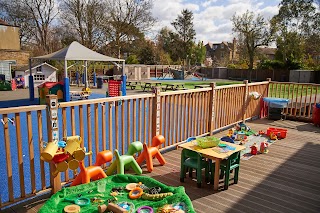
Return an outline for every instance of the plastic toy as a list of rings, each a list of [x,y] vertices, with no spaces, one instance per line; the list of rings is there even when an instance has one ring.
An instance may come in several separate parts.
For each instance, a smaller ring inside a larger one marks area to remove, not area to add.
[[[82,197],[75,199],[66,198],[63,200],[74,203],[79,206],[82,207],[82,206],[86,206],[90,204],[90,199],[85,197]]]
[[[257,133],[260,135],[264,135],[266,133],[262,130],[261,130]]]
[[[261,142],[260,147],[260,153],[264,153],[264,154],[268,153],[269,149],[268,151],[268,143],[266,142]]]
[[[76,205],[68,205],[64,207],[64,212],[67,213],[79,213],[80,211],[80,206]]]
[[[147,200],[154,200],[152,201],[160,200],[166,197],[171,196],[174,194],[171,192],[167,192],[169,193],[163,193],[155,194],[143,193],[141,197],[141,198]]]
[[[129,192],[129,198],[132,199],[137,199],[141,197],[143,193],[143,190],[139,187],[137,187],[135,188]]]
[[[234,133],[233,129],[229,129],[227,136],[231,138]]]
[[[256,145],[256,143],[255,143],[250,147],[251,149],[251,154],[253,155],[257,155],[258,151],[258,149]]]
[[[133,213],[135,209],[135,207],[133,203],[129,202],[121,202],[116,204],[118,205],[118,206],[126,210],[125,212],[128,213]],[[118,212],[113,212],[116,213]]]
[[[67,170],[69,168],[73,170],[77,169],[79,166],[79,161],[82,161],[85,157],[87,155],[91,154],[91,152],[86,153],[84,149],[82,147],[81,149],[81,144],[82,140],[80,136],[70,136],[65,139],[65,145],[63,149],[62,146],[62,142],[60,141],[49,142],[41,153],[41,159],[47,162],[51,162],[55,164],[56,165],[56,169],[52,174],[54,177],[57,176],[59,172],[63,172]]]
[[[131,143],[128,149],[128,150],[127,154],[120,156],[118,150],[115,150],[114,153],[116,160],[115,159],[105,173],[108,175],[112,175],[116,168],[118,174],[124,174],[125,167],[131,167],[136,173],[137,174],[142,174],[142,170],[139,165],[136,161],[133,156],[134,154],[141,151],[143,147],[142,143],[138,141]]]
[[[246,138],[245,132],[241,131],[239,131],[238,133],[237,131],[236,140],[242,141],[243,140],[245,140],[245,136]]]
[[[271,131],[269,135],[271,140],[277,140],[277,135],[272,132]]]
[[[123,208],[122,206],[118,204],[119,205],[112,203],[107,204],[109,205],[99,205],[98,208],[98,212],[101,213],[109,211],[115,213],[126,213],[128,212],[127,209]]]
[[[137,213],[153,213],[154,212],[152,208],[148,206],[143,206],[137,209]]]
[[[271,136],[270,135],[271,132],[275,134],[279,140],[280,139],[286,138],[287,130],[288,129],[275,128],[269,127],[267,130],[267,135]]]
[[[80,168],[80,172],[74,180],[71,185],[71,186],[75,186],[80,184],[89,183],[91,179],[92,180],[99,180],[99,179],[107,177],[107,176],[101,167],[101,165],[111,161],[113,157],[112,152],[108,150],[104,150],[106,151],[99,152],[96,157],[96,161],[94,165],[93,166],[85,167],[83,161],[79,162]]]
[[[142,152],[137,159],[137,163],[140,165],[142,164],[144,160],[146,160],[147,166],[147,170],[150,172],[154,171],[153,170],[153,164],[152,160],[155,156],[156,157],[161,165],[164,165],[166,162],[164,158],[158,149],[159,145],[160,145],[165,142],[165,138],[161,135],[157,135],[152,138],[152,143],[151,147],[148,147],[145,142],[143,145],[143,150]]]

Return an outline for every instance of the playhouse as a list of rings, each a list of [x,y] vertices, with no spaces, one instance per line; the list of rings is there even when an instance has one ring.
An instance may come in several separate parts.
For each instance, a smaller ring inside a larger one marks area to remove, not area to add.
[[[45,104],[46,99],[46,95],[53,94],[57,95],[59,101],[63,101],[63,82],[46,82],[38,86],[39,102],[40,106],[41,104]]]
[[[16,89],[16,85],[14,80],[12,79],[11,72],[11,62],[9,61],[0,61],[0,91],[5,91],[14,90]]]

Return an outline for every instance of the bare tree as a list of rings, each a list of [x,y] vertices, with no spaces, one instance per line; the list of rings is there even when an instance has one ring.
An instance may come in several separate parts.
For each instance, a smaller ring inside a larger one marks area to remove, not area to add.
[[[152,16],[151,11],[153,5],[151,0],[138,1],[136,0],[107,0],[106,3],[107,19],[109,20],[106,22],[105,29],[106,39],[108,43],[109,48],[112,48],[116,50],[117,57],[120,58],[121,54],[121,50],[124,45],[138,37],[141,37],[141,34],[145,32],[154,24],[155,20]]]
[[[102,28],[103,30],[103,25],[106,20],[105,17],[105,6],[102,0],[63,0],[60,6],[61,13],[60,16],[61,21],[65,27],[67,27],[82,44],[92,49],[96,49],[101,46],[104,38]]]

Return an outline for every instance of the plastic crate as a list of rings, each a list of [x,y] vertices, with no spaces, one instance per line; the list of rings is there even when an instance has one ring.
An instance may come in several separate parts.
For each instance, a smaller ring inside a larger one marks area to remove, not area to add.
[[[269,136],[272,131],[277,137],[281,139],[286,138],[287,132],[287,130],[286,129],[276,128],[269,127],[267,130],[267,135]]]

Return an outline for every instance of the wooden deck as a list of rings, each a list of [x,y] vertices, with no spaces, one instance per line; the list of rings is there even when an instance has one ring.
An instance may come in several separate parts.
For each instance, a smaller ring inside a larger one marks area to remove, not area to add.
[[[210,213],[215,212],[306,212],[320,212],[320,128],[307,123],[291,121],[271,121],[264,119],[247,123],[253,130],[266,130],[269,126],[288,128],[288,133],[287,138],[278,141],[269,148],[269,153],[256,156],[247,161],[243,160],[241,162],[239,181],[238,185],[231,185],[228,190],[224,191],[214,192],[212,184],[203,185],[201,189],[196,187],[196,182],[187,177],[184,184],[179,182],[180,160],[180,154],[181,150],[176,150],[170,151],[164,154],[167,161],[166,165],[162,167],[156,166],[152,173],[143,172],[144,174],[152,177],[168,185],[177,186],[181,185],[185,187],[186,191],[193,203],[196,212]],[[4,210],[3,212],[36,212],[46,200],[46,197],[42,197],[34,201]],[[217,134],[217,136],[225,135],[226,131]]]

